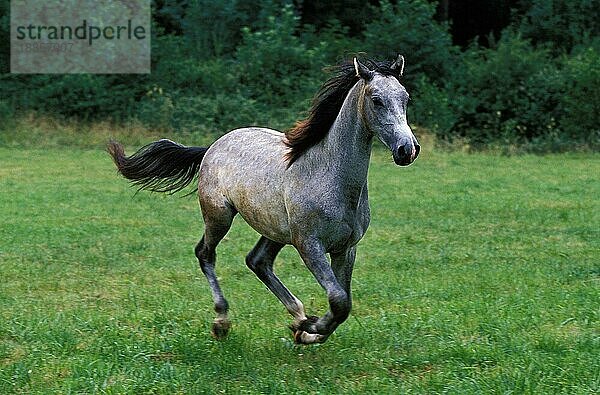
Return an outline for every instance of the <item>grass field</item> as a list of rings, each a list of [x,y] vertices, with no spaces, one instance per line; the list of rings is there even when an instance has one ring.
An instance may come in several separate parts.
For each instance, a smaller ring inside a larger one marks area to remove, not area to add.
[[[244,265],[243,258],[258,236],[240,220],[220,246],[218,272],[230,303],[234,326],[228,340],[217,342],[208,335],[213,315],[209,289],[192,252],[203,228],[195,199],[137,193],[117,176],[109,157],[101,150],[0,148],[0,393],[378,393],[546,393],[587,394],[600,392],[600,156],[592,154],[506,157],[488,154],[443,153],[426,151],[410,168],[396,168],[386,153],[375,151],[370,174],[372,225],[359,247],[353,284],[354,308],[351,316],[324,345],[303,347],[292,344],[287,312]],[[323,314],[326,298],[293,249],[286,247],[275,264],[284,282],[303,300],[309,314]]]

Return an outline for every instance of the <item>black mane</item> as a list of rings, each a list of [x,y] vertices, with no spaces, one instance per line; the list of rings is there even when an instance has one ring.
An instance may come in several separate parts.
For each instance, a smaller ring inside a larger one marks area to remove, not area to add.
[[[336,66],[328,68],[335,74],[323,84],[315,96],[307,118],[297,122],[295,126],[286,132],[286,144],[289,148],[286,158],[289,166],[311,147],[321,141],[327,134],[334,122],[348,93],[358,80],[354,66],[353,61],[349,59]],[[371,70],[381,74],[399,79],[399,71],[391,68],[392,62],[367,59],[360,62]]]

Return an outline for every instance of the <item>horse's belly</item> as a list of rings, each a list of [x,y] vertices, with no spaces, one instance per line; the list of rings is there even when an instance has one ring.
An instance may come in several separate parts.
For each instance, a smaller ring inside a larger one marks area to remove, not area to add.
[[[290,234],[287,215],[282,194],[281,179],[266,168],[259,168],[252,171],[246,170],[242,172],[236,172],[235,177],[236,181],[226,190],[225,195],[228,201],[252,228],[269,239],[288,245],[290,238]]]
[[[246,202],[234,202],[235,207],[244,220],[256,231],[266,237],[274,241],[284,244],[290,244],[290,232],[287,220],[287,216],[283,207],[275,207],[272,205],[261,203],[244,201]]]

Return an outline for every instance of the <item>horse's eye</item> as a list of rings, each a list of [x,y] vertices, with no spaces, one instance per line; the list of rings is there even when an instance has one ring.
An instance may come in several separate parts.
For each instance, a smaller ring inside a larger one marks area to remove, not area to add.
[[[384,106],[384,104],[382,100],[378,97],[373,97],[372,100],[374,105],[377,106]]]

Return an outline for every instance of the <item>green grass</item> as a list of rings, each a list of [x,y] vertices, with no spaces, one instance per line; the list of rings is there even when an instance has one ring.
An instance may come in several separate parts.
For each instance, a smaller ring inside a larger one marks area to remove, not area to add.
[[[108,156],[99,150],[0,148],[0,393],[454,393],[545,393],[588,394],[600,391],[600,156],[592,154],[505,157],[487,154],[424,152],[413,167],[396,168],[386,153],[375,151],[370,174],[372,225],[359,247],[353,284],[354,308],[352,315],[323,346],[293,346],[287,325],[291,320],[285,310],[244,265],[243,258],[258,236],[239,220],[219,248],[218,272],[230,303],[234,328],[227,340],[219,342],[208,336],[213,315],[209,289],[192,253],[203,227],[195,199],[134,192],[115,172]],[[286,247],[275,264],[284,282],[303,300],[309,314],[323,314],[326,298],[293,249]]]

